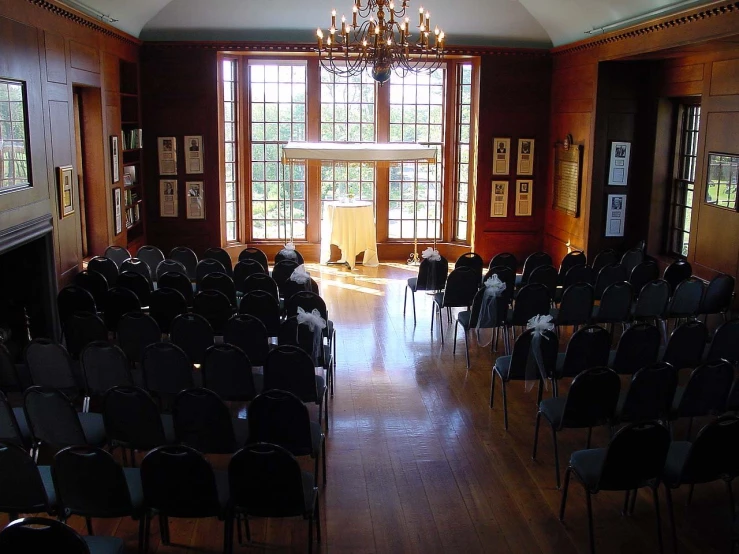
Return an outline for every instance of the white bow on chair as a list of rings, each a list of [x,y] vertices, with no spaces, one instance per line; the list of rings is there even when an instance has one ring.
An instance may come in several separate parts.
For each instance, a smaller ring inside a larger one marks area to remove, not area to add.
[[[484,289],[482,302],[476,326],[477,337],[478,343],[481,343],[479,332],[480,328],[480,322],[483,320],[489,320],[492,314],[497,318],[497,299],[503,292],[506,288],[506,283],[500,280],[496,273],[494,274],[484,282]],[[491,341],[486,344],[480,344],[480,346],[488,346],[492,340],[491,335]]]
[[[433,247],[429,247],[424,250],[421,254],[424,259],[428,259],[431,261],[440,261],[441,257],[439,251],[432,248]]]
[[[309,273],[305,270],[305,264],[301,264],[293,271],[289,278],[289,280],[293,281],[299,284],[304,284],[310,281],[311,277]]]
[[[318,309],[314,309],[310,312],[306,312],[302,307],[298,307],[296,319],[299,325],[307,325],[310,330],[313,334],[313,356],[314,362],[318,361],[321,357],[322,339],[323,330],[327,325],[326,320],[322,318]],[[296,343],[298,341],[297,330],[296,332]]]
[[[533,329],[530,351],[526,369],[526,384],[525,388],[528,392],[533,386],[534,382],[540,379],[546,384],[548,377],[541,350],[541,341],[542,337],[547,340],[550,338],[543,334],[547,331],[554,331],[554,326],[551,315],[534,315],[527,323],[527,330]],[[534,364],[530,363],[533,355]]]
[[[291,240],[287,243],[286,243],[284,248],[280,250],[279,254],[289,259],[296,259],[297,255],[294,244]]]

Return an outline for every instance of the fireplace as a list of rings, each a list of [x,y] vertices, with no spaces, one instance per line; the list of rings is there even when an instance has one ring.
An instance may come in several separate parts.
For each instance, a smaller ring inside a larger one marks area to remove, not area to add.
[[[19,363],[24,348],[30,338],[43,337],[59,339],[59,329],[56,302],[57,287],[56,283],[51,214],[5,229],[0,229],[0,341],[7,346],[15,360]]]

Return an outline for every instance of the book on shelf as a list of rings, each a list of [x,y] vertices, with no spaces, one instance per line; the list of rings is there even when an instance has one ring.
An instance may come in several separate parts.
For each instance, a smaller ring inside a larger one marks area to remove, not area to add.
[[[139,222],[140,218],[140,205],[137,204],[128,208],[126,211],[126,224],[128,228]]]
[[[122,136],[123,148],[126,150],[138,149],[142,148],[142,129],[123,129],[122,132]]]

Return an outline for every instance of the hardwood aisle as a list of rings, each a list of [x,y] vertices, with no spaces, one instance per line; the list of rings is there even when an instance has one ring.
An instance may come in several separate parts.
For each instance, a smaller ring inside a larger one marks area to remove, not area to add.
[[[493,354],[470,340],[472,368],[465,369],[464,341],[459,337],[456,356],[452,355],[453,329],[444,318],[445,345],[442,349],[436,328],[430,335],[431,298],[422,292],[416,295],[418,322],[414,327],[409,297],[407,314],[403,317],[403,297],[406,281],[416,270],[396,263],[349,271],[341,266],[320,267],[310,263],[308,269],[318,281],[338,333],[336,393],[330,405],[331,425],[328,437],[328,485],[321,489],[323,542],[319,551],[334,553],[571,553],[588,551],[585,497],[576,481],[572,480],[564,525],[557,518],[561,493],[555,489],[551,435],[544,424],[540,436],[538,462],[531,461],[536,392],[525,393],[521,382],[513,382],[509,389],[509,432],[503,430],[502,399],[498,385],[493,411],[488,405]],[[657,553],[656,520],[649,493],[642,490],[633,517],[620,516],[623,494],[602,492],[592,500],[598,553]],[[723,484],[697,486],[692,504],[686,508],[687,486],[674,494],[681,552],[729,552],[729,504]],[[213,520],[171,520],[172,546],[160,545],[157,524],[152,525],[151,552],[220,552],[223,524]],[[251,525],[254,544],[235,548],[235,552],[306,552],[307,524],[299,520],[254,520]],[[127,540],[127,552],[136,552],[136,522],[125,520],[95,520],[96,533],[112,533]],[[560,454],[564,472],[570,451],[584,447],[586,431],[572,430],[560,433]],[[673,551],[662,492],[663,533],[666,551]],[[605,446],[608,436],[603,430],[594,432],[594,446]],[[69,522],[83,531],[84,521],[73,517]],[[213,457],[214,464],[224,468],[228,460]]]

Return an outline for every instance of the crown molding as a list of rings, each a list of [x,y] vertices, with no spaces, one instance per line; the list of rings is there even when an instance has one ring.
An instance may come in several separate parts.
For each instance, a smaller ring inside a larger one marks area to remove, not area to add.
[[[698,9],[689,10],[644,23],[628,27],[624,29],[607,33],[597,37],[587,39],[574,43],[555,48],[550,51],[553,56],[558,56],[591,50],[602,46],[608,45],[683,26],[713,18],[729,15],[736,15],[739,11],[739,1],[726,3],[716,4]]]
[[[96,32],[112,38],[114,38],[131,45],[138,46],[142,46],[142,41],[116,28],[101,22],[99,22],[89,16],[70,7],[62,5],[53,1],[45,0],[26,0],[31,4],[39,8],[44,9],[58,16]]]

